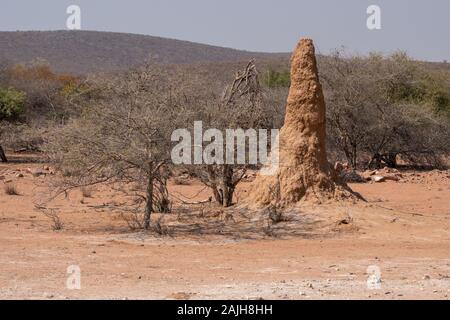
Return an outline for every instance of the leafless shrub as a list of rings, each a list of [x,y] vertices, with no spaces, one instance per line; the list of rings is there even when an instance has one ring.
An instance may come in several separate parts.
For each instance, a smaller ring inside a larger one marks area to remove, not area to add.
[[[4,191],[6,195],[16,196],[20,194],[19,193],[15,184],[11,183],[5,183],[4,187]]]
[[[387,57],[374,54],[367,57],[347,56],[340,50],[331,56],[321,59],[320,69],[327,103],[327,119],[329,143],[332,149],[339,150],[355,170],[358,165],[365,167],[379,167],[386,166],[395,167],[399,158],[412,162],[425,161],[436,166],[440,155],[450,152],[450,126],[447,118],[436,111],[436,103],[442,108],[450,108],[450,102],[445,106],[447,99],[442,91],[448,90],[428,72],[417,62],[411,60],[404,53],[397,53]],[[371,155],[367,161],[362,160],[365,153]]]
[[[288,222],[292,220],[291,217],[287,217],[282,207],[279,207],[277,204],[281,202],[279,201],[281,194],[280,185],[279,180],[269,191],[272,195],[272,199],[276,199],[274,203],[270,205],[263,211],[264,217],[267,221],[268,225],[267,229],[270,231],[270,227],[274,225],[278,224],[282,222]],[[270,233],[272,234],[272,230]]]
[[[245,129],[273,128],[273,116],[275,113],[273,109],[274,105],[269,105],[269,101],[264,94],[259,82],[259,75],[253,59],[247,64],[243,70],[238,71],[233,79],[220,96],[212,93],[203,97],[200,97],[201,105],[194,114],[188,114],[191,118],[186,121],[191,124],[197,119],[202,119],[204,125],[224,131],[226,129]],[[215,199],[217,203],[225,207],[231,206],[233,202],[235,190],[237,186],[241,181],[249,168],[255,167],[247,164],[214,164],[210,165],[195,165],[187,168],[207,186],[212,190]],[[247,150],[249,146],[244,146]],[[209,90],[202,89],[206,92]]]
[[[279,223],[283,221],[283,215],[281,210],[278,210],[275,206],[271,206],[267,209],[268,211],[268,216],[271,221],[275,224]]]
[[[266,210],[266,212],[269,222],[269,224],[279,224],[277,223],[288,221],[284,215],[282,209],[277,207],[275,204],[270,204]],[[270,191],[276,201],[275,203],[280,203],[279,198],[280,200],[280,184],[278,180],[278,183],[273,187],[272,187]]]
[[[84,186],[80,188],[80,190],[82,194],[83,197],[87,198],[91,198],[93,196],[93,192],[94,192],[93,188],[88,186]]]
[[[2,122],[0,125],[0,131],[0,135],[2,142],[8,147],[15,150],[26,151],[41,151],[41,146],[44,142],[44,138],[55,124],[51,121],[39,120],[30,119],[28,123],[14,123]]]
[[[267,236],[270,237],[274,237],[276,236],[274,231],[272,227],[272,223],[269,221],[268,220],[267,225],[265,225],[262,229],[263,233]]]
[[[64,228],[64,224],[61,219],[59,215],[55,209],[53,209],[41,208],[40,210],[45,216],[51,220],[52,224],[52,230],[57,231],[59,231],[63,229]]]
[[[160,213],[168,213],[172,211],[172,203],[169,197],[169,193],[167,189],[167,171],[166,174],[162,173],[157,177],[155,178],[154,185],[155,190],[153,194],[154,211]]]
[[[122,212],[120,216],[127,224],[130,230],[135,231],[133,230],[138,230],[143,229],[144,222],[143,219],[142,214],[139,212],[125,213]]]
[[[167,165],[170,158],[170,136],[177,124],[177,116],[180,111],[177,107],[178,101],[162,68],[154,66],[146,66],[121,75],[110,77],[102,77],[92,80],[91,87],[97,87],[99,97],[93,101],[82,117],[75,119],[52,135],[46,146],[46,150],[59,169],[67,173],[57,186],[56,193],[65,192],[73,188],[93,186],[99,184],[134,184],[137,191],[129,191],[129,194],[142,200],[136,202],[136,209],[142,210],[144,218],[143,228],[149,229],[151,212],[168,212],[171,208],[167,190]]]
[[[163,223],[164,214],[161,214],[156,221],[154,227],[155,232],[159,235],[164,236],[169,235],[169,230]]]

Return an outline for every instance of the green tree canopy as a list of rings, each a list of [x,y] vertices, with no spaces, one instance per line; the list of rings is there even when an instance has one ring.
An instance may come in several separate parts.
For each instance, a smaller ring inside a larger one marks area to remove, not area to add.
[[[0,120],[12,120],[16,119],[24,112],[25,104],[26,97],[24,93],[15,89],[11,88],[0,88]]]

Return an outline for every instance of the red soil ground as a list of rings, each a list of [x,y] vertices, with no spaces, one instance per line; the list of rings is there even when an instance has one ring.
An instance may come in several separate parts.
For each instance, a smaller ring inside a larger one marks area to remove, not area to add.
[[[368,204],[338,205],[305,209],[308,214],[324,217],[334,226],[313,235],[272,237],[264,235],[254,239],[214,235],[187,235],[158,236],[141,232],[131,232],[118,212],[112,212],[108,206],[120,197],[107,188],[98,188],[90,198],[84,198],[79,191],[72,192],[67,199],[59,198],[52,205],[59,210],[64,226],[63,231],[52,231],[51,221],[35,208],[35,204],[48,193],[47,184],[54,178],[50,175],[35,177],[26,172],[26,168],[42,168],[42,164],[13,162],[0,166],[0,299],[89,299],[94,298],[127,299],[316,299],[448,299],[450,293],[450,171],[405,172],[400,182],[389,181],[383,183],[351,184],[352,188],[368,199]],[[170,189],[182,195],[199,200],[209,198],[209,191],[196,181],[190,181],[189,185],[170,185]],[[78,265],[81,270],[81,290],[70,290],[66,287],[67,269],[71,265]],[[378,267],[381,273],[381,288],[373,290],[367,287],[367,269],[370,265]],[[16,185],[19,195],[7,195],[3,190],[4,183],[9,179]],[[239,188],[238,197],[242,196],[249,184],[244,182]],[[345,216],[348,224],[337,223]],[[20,171],[25,177],[16,177]]]

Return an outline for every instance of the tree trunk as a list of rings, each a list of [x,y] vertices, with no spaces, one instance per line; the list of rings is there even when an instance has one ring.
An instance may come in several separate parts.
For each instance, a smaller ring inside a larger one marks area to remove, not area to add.
[[[214,179],[214,182],[208,185],[212,189],[214,197],[217,203],[224,207],[230,207],[233,203],[233,197],[235,189],[235,183],[233,183],[233,167],[229,165],[224,165],[217,168],[218,172],[217,174],[210,166],[208,169],[210,173],[210,179]],[[220,177],[221,181],[215,179],[216,176]]]
[[[225,207],[229,207],[233,204],[233,200],[234,188],[230,187],[224,187],[225,190],[223,198],[223,206]]]
[[[233,199],[234,188],[233,183],[233,169],[232,167],[228,165],[224,165],[223,172],[223,195],[222,204],[224,207],[228,207],[232,205]]]
[[[8,161],[5,154],[3,149],[1,145],[0,147],[0,158],[2,162],[8,162]]]
[[[397,154],[395,153],[389,153],[384,156],[384,160],[388,167],[392,168],[396,168],[397,166]]]
[[[376,168],[377,169],[381,168],[381,155],[379,153],[375,153],[372,157],[370,161],[367,166],[368,169]]]
[[[214,185],[212,188],[214,197],[216,201],[217,202],[222,205],[223,201],[222,199],[223,199],[221,192],[221,190],[219,190],[217,186]]]
[[[356,144],[353,148],[352,163],[351,163],[353,171],[354,170],[358,169],[357,168],[358,161],[357,160],[357,149]]]
[[[151,215],[153,211],[153,177],[148,177],[148,181],[146,193],[146,204],[144,218],[144,229],[147,230],[150,228],[150,221]]]

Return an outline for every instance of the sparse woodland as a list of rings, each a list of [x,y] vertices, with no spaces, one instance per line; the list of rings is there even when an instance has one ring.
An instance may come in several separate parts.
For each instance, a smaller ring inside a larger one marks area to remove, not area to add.
[[[284,110],[289,84],[286,61],[257,60],[249,63],[182,65],[144,65],[125,72],[79,76],[55,74],[43,60],[24,65],[2,65],[0,79],[0,161],[8,161],[4,150],[41,152],[42,156],[52,162],[61,174],[55,183],[55,193],[60,194],[75,188],[92,186],[98,184],[125,185],[124,191],[131,200],[122,208],[142,217],[139,227],[150,228],[150,217],[152,212],[170,212],[172,208],[166,180],[181,170],[199,179],[213,191],[215,203],[228,208],[234,204],[233,192],[250,167],[239,165],[196,165],[174,168],[170,162],[171,134],[177,128],[190,128],[195,120],[202,120],[205,126],[221,129],[230,128],[280,128],[283,123]],[[343,52],[336,52],[331,55],[319,57],[319,72],[326,99],[329,161],[346,161],[354,169],[406,166],[443,167],[450,152],[450,81],[448,76],[410,59],[401,52],[387,57],[374,54],[366,57],[348,56]]]
[[[361,166],[378,168],[382,166],[396,167],[399,160],[415,165],[443,166],[442,157],[450,151],[449,121],[450,103],[449,83],[442,74],[429,72],[420,64],[411,60],[403,53],[399,52],[387,58],[374,54],[367,57],[347,57],[343,52],[336,52],[331,56],[323,59],[321,75],[327,97],[328,138],[332,148],[344,154],[346,159],[355,169]]]

